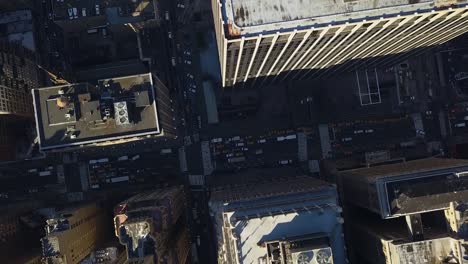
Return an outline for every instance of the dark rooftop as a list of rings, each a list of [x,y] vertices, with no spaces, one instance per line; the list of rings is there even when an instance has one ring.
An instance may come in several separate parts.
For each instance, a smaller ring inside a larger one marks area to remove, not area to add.
[[[212,189],[211,200],[227,202],[241,201],[299,193],[304,193],[331,188],[331,184],[314,178],[309,176],[305,176],[295,168],[287,167],[280,168],[258,169],[250,169],[238,172],[234,174],[214,175],[212,182],[211,181]]]
[[[143,74],[110,79],[98,80],[96,86],[87,83],[83,83],[50,87],[33,90],[37,127],[41,148],[48,149],[108,141],[122,140],[126,138],[160,133],[151,74]]]
[[[352,170],[344,171],[343,174],[347,176],[363,177],[370,178],[375,178],[385,176],[391,176],[408,174],[425,172],[458,167],[468,166],[468,160],[455,159],[427,158],[428,159],[423,159],[399,163],[385,165],[367,168],[363,168]]]
[[[385,165],[363,169],[359,169],[342,172],[343,178],[343,187],[348,194],[349,200],[365,207],[370,207],[379,212],[383,218],[444,209],[447,208],[452,201],[464,200],[468,194],[468,177],[465,176],[468,170],[468,160],[429,158],[424,159],[395,164]],[[376,192],[378,197],[364,194],[363,188],[371,189],[368,193]],[[356,193],[360,193],[365,196],[359,197]]]
[[[54,20],[71,20],[102,16],[106,16],[108,21],[112,24],[122,24],[126,23],[139,22],[147,18],[154,18],[154,8],[152,0],[135,0],[131,1],[125,0],[112,0],[108,1],[92,0],[64,0],[60,1],[52,1],[53,4]]]

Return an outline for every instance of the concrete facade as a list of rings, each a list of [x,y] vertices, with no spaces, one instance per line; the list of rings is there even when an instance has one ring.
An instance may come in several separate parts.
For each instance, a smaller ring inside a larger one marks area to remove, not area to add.
[[[274,11],[268,9],[257,11],[254,17],[247,21],[240,16],[252,13],[247,4],[235,9],[230,1],[212,0],[214,21],[220,62],[223,88],[252,80],[254,85],[261,85],[255,80],[268,76],[280,80],[292,79],[321,78],[342,71],[349,71],[363,66],[372,67],[379,65],[387,65],[399,60],[410,51],[441,44],[468,31],[466,1],[451,2],[431,1],[396,3],[374,7],[370,5],[355,9],[344,6],[333,13],[320,15],[313,11],[304,13],[298,5],[295,11],[299,14],[286,13],[292,10],[278,11],[286,14],[279,21],[269,17]],[[306,5],[301,1],[294,1],[298,4]],[[372,59],[363,61],[366,57]],[[314,8],[302,7],[309,10]]]

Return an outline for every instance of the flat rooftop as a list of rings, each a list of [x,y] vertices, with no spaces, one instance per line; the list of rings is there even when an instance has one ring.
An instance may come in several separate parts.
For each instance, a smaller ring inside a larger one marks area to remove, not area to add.
[[[343,172],[344,179],[343,186],[354,190],[348,195],[353,195],[358,192],[363,192],[363,188],[368,188],[376,192],[378,196],[379,210],[383,218],[392,217],[417,213],[444,209],[448,208],[450,202],[461,200],[468,196],[468,178],[466,175],[468,171],[468,160],[447,159],[429,158],[402,163],[378,166],[372,168],[352,170]],[[351,201],[363,205],[363,200],[357,200],[351,199]],[[376,210],[375,205],[370,205]]]
[[[132,137],[137,137],[160,133],[155,96],[151,73],[138,75],[99,80],[94,85],[87,83],[82,83],[42,88],[33,90],[33,96],[37,127],[41,149],[46,150],[56,148],[76,146],[101,142],[121,140]]]
[[[286,31],[298,28],[310,28],[311,26],[329,24],[343,21],[360,20],[372,17],[390,16],[405,13],[428,11],[434,8],[436,1],[430,0],[382,0],[378,1],[370,0],[361,0],[357,1],[349,0],[340,0],[336,1],[324,0],[221,0],[222,5],[221,10],[224,20],[228,27],[231,36],[242,36],[272,31]],[[459,5],[466,4],[466,1],[458,1]]]
[[[155,19],[154,13],[155,11],[152,0],[134,0],[130,1],[126,0],[112,0],[108,1],[94,0],[64,0],[60,1],[52,1],[54,20],[58,21],[61,20],[72,20],[100,16],[106,16],[110,24],[128,23],[141,21],[143,19]]]
[[[233,202],[253,200],[263,198],[282,196],[292,194],[298,194],[324,190],[334,188],[331,184],[311,177],[302,175],[297,169],[289,167],[280,167],[282,168],[260,169],[249,169],[232,174],[216,175],[211,183],[212,189],[211,200],[214,202]]]
[[[427,158],[423,159],[405,162],[378,166],[367,168],[363,168],[345,171],[342,173],[349,177],[365,177],[369,179],[384,177],[418,173],[429,172],[438,170],[449,169],[454,169],[461,167],[464,169],[464,167],[468,166],[468,160],[456,159],[432,158]]]

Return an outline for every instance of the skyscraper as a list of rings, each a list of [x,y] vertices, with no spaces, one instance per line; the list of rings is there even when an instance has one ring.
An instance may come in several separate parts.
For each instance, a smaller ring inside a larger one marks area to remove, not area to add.
[[[242,264],[252,263],[275,264],[298,263],[346,263],[344,244],[342,230],[341,208],[337,204],[337,195],[335,186],[314,178],[298,174],[294,169],[284,167],[272,169],[254,169],[241,172],[231,175],[216,175],[212,187],[210,203],[210,211],[213,218],[215,232],[217,237],[218,263],[223,264],[237,263]]]
[[[183,187],[174,187],[170,188],[144,192],[136,195],[120,203],[115,209],[114,226],[115,224],[115,234],[119,239],[120,243],[126,247],[128,263],[141,263],[182,264],[186,263],[190,249],[189,233],[186,224],[186,219],[185,215],[186,207],[186,199]]]
[[[466,204],[457,205],[456,202],[465,200],[468,195],[468,162],[464,160],[440,159],[430,158],[400,163],[346,171],[341,172],[339,179],[346,221],[345,227],[350,255],[354,263],[381,263],[396,264],[419,263],[465,263],[468,256],[468,245],[465,240],[468,235],[462,226],[466,219]]]
[[[91,203],[61,210],[56,212],[56,216],[47,220],[45,229],[46,235],[42,240],[43,256],[47,264],[68,264],[79,263],[104,242],[106,238],[105,234],[106,226],[104,210],[94,203]]]
[[[39,69],[35,53],[19,45],[5,42],[0,42],[0,160],[12,160],[16,158],[17,146],[19,145],[18,138],[22,137],[26,133],[28,125],[33,119],[32,102],[30,94],[30,90],[44,84],[44,78]]]
[[[63,148],[71,148],[88,145],[103,145],[121,143],[131,140],[144,138],[152,136],[161,137],[176,137],[175,119],[168,88],[155,76],[150,73],[136,75],[97,80],[97,86],[86,83],[80,83],[42,88],[33,90],[34,107],[36,120],[36,125],[40,148],[44,150]]]
[[[32,102],[30,94],[22,89],[14,89],[0,84],[0,160],[13,160],[16,156],[16,152],[17,138],[25,134],[17,132],[23,132],[27,131],[25,124],[32,120],[33,115],[32,110]]]
[[[251,0],[212,0],[213,11],[223,86],[229,86],[266,76],[297,79],[328,76],[334,72],[354,69],[362,63],[361,58],[375,58],[365,63],[366,68],[393,62],[386,55],[402,54],[420,48],[441,44],[468,31],[466,1],[412,0],[384,1],[376,2],[368,0],[362,1],[318,1],[296,0],[291,1]]]

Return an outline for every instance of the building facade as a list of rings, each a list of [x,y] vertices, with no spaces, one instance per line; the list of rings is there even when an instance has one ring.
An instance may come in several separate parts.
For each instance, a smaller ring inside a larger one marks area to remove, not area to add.
[[[172,264],[182,264],[187,263],[190,250],[190,240],[185,218],[186,204],[186,199],[183,187],[173,187],[171,188],[163,189],[141,193],[130,198],[116,206],[114,219],[115,233],[121,244],[126,247],[127,259],[128,263],[149,263]]]
[[[30,94],[30,90],[38,87],[44,84],[45,80],[45,76],[41,74],[37,63],[37,59],[35,53],[25,47],[0,40],[0,160],[13,160],[16,158],[17,146],[20,140],[25,137],[25,127],[29,127],[33,119],[32,102]]]
[[[249,170],[243,175],[229,175],[247,180],[240,180],[236,183],[212,186],[212,193],[210,201],[210,213],[213,219],[215,233],[217,238],[218,262],[223,264],[242,263],[284,264],[291,263],[347,263],[342,230],[341,208],[337,204],[337,194],[334,186],[322,181],[306,176],[295,176],[284,174],[278,178],[261,179],[257,174],[258,170]],[[290,173],[283,169],[268,170],[273,173]]]
[[[223,88],[268,77],[281,80],[290,79],[323,78],[337,72],[347,71],[362,67],[371,68],[377,65],[390,65],[413,51],[443,43],[468,31],[466,1],[440,1],[436,0],[412,1],[405,0],[397,1],[383,1],[375,4],[371,1],[348,2],[304,1],[300,0],[290,1],[286,6],[279,1],[254,1],[212,0],[214,21],[220,62]]]
[[[104,210],[94,203],[92,203],[56,212],[56,217],[48,219],[45,227],[46,235],[42,240],[43,257],[46,263],[53,264],[66,264],[79,263],[101,245],[106,240],[105,230],[107,230],[105,218]]]
[[[13,89],[2,85],[0,85],[0,115],[14,115],[32,117],[32,102],[30,94],[25,91]]]

